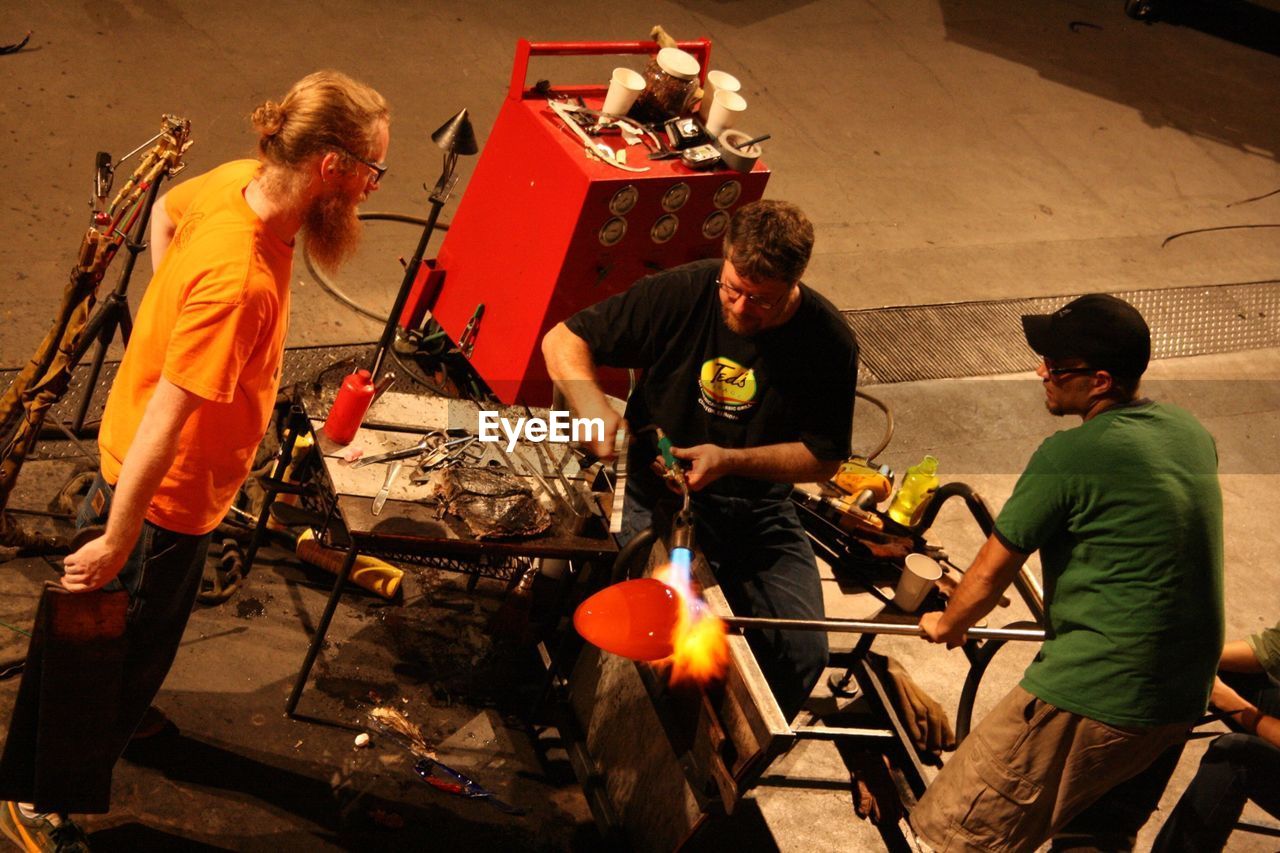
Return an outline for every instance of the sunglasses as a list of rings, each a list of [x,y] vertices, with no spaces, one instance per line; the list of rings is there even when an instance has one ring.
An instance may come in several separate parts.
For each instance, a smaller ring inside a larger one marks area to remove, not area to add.
[[[1082,374],[1097,373],[1100,369],[1088,367],[1051,367],[1048,360],[1044,360],[1044,365],[1046,373],[1055,378],[1077,374]]]

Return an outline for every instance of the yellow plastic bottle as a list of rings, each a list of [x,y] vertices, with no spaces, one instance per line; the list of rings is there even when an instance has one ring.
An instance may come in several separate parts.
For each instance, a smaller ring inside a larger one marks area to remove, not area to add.
[[[909,467],[900,487],[887,512],[890,518],[901,525],[909,527],[915,523],[923,512],[929,500],[940,484],[937,474],[938,460],[930,455],[926,455],[919,464]]]

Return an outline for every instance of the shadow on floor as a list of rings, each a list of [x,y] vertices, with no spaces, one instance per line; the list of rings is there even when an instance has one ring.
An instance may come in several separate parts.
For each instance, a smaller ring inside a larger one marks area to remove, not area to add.
[[[1149,126],[1172,128],[1239,148],[1260,150],[1274,159],[1280,156],[1280,126],[1274,110],[1274,82],[1280,72],[1274,55],[1280,55],[1280,14],[1241,0],[1165,0],[1160,24],[1150,25],[1126,18],[1121,0],[1097,0],[1090,9],[1063,3],[1047,9],[1038,4],[938,0],[949,40],[1033,68],[1044,78],[1136,109]],[[1209,49],[1202,39],[1180,36],[1176,27],[1194,29],[1254,50]]]

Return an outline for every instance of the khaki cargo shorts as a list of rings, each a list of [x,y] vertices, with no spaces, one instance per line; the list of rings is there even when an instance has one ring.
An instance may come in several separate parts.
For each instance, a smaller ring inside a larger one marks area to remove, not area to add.
[[[1055,707],[1017,686],[986,716],[945,765],[909,817],[916,834],[937,853],[980,851],[984,853],[1013,853],[1033,850],[1105,792],[1143,769],[1167,748],[1185,739],[1189,726],[1183,723],[1141,728],[1115,727]]]

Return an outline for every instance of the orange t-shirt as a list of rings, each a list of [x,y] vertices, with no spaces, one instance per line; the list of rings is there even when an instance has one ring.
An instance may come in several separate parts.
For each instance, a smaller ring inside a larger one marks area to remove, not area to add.
[[[207,401],[189,418],[181,432],[177,454],[145,513],[149,522],[183,534],[203,534],[218,526],[251,468],[253,458],[267,428],[277,392],[288,321],[292,247],[268,231],[242,195],[259,166],[256,160],[233,161],[173,187],[165,196],[166,211],[176,224],[174,237],[140,304],[130,341],[109,395],[99,437],[104,478],[114,484],[160,376]]]

